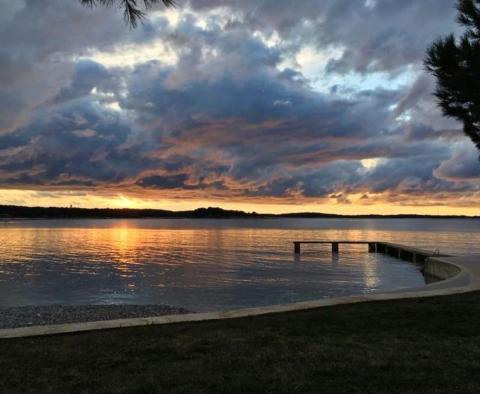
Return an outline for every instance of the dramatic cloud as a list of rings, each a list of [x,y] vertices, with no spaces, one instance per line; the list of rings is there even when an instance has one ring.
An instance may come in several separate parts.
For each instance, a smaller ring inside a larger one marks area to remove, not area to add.
[[[132,31],[124,26],[120,14],[100,8],[92,10],[81,7],[76,0],[29,0],[14,2],[0,0],[2,11],[0,25],[0,188],[33,190],[50,196],[125,195],[138,198],[249,201],[303,204],[307,202],[369,205],[380,202],[401,205],[447,205],[476,206],[480,190],[480,163],[472,146],[462,135],[460,125],[441,116],[431,95],[435,81],[422,70],[425,49],[433,39],[455,29],[455,0],[356,0],[305,0],[300,4],[290,1],[242,1],[198,0],[184,3],[176,10],[158,8],[142,26]]]

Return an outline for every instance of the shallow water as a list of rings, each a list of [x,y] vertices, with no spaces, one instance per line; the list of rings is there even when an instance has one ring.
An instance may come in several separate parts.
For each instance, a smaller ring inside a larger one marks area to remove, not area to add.
[[[303,245],[300,260],[293,255],[292,240],[375,240],[395,242],[455,254],[480,254],[480,220],[400,219],[362,220],[342,219],[259,219],[214,220],[192,219],[148,219],[144,220],[24,220],[0,222],[0,306],[64,304],[166,304],[198,311],[204,311],[274,304],[421,286],[425,283],[418,266],[379,254],[368,254],[366,245],[342,246],[339,255],[332,255],[327,245]]]

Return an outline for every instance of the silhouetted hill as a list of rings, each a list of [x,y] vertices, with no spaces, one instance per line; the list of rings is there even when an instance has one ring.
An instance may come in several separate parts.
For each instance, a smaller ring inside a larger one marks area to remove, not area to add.
[[[36,218],[34,219],[49,218],[53,219],[60,218],[133,218],[137,219],[144,218],[253,218],[354,218],[358,219],[369,218],[445,218],[474,218],[465,216],[439,216],[417,215],[344,215],[317,213],[312,212],[281,214],[266,214],[250,213],[234,210],[226,210],[216,207],[202,208],[186,211],[175,211],[152,209],[120,209],[98,208],[89,209],[81,208],[41,207],[31,207],[8,205],[0,205],[0,218]]]
[[[20,206],[0,205],[0,217],[7,218],[218,218],[251,217],[256,214],[249,214],[241,211],[225,210],[218,208],[201,208],[190,211],[174,211],[151,209],[120,209],[98,208],[89,209],[83,208],[40,207],[28,207]]]

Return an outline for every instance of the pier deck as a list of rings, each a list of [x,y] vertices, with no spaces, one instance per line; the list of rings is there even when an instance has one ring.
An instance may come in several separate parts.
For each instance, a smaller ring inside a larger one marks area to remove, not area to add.
[[[384,253],[398,258],[415,262],[425,262],[430,257],[450,257],[446,254],[442,254],[438,251],[433,252],[413,247],[386,242],[368,241],[359,241],[337,240],[333,241],[329,240],[320,240],[316,241],[312,240],[307,240],[303,241],[293,241],[295,254],[301,254],[301,244],[331,244],[332,253],[339,253],[339,244],[363,244],[368,245],[368,251],[371,253]]]

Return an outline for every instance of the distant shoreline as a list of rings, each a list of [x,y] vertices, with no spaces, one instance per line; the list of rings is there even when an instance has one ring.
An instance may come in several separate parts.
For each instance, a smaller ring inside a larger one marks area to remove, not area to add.
[[[76,208],[50,207],[32,207],[9,205],[0,205],[0,220],[23,219],[254,219],[277,218],[352,219],[480,219],[480,216],[450,215],[421,215],[409,214],[387,215],[348,215],[305,212],[282,214],[261,214],[254,212],[248,213],[248,212],[209,207],[186,211],[175,211],[151,209]]]

